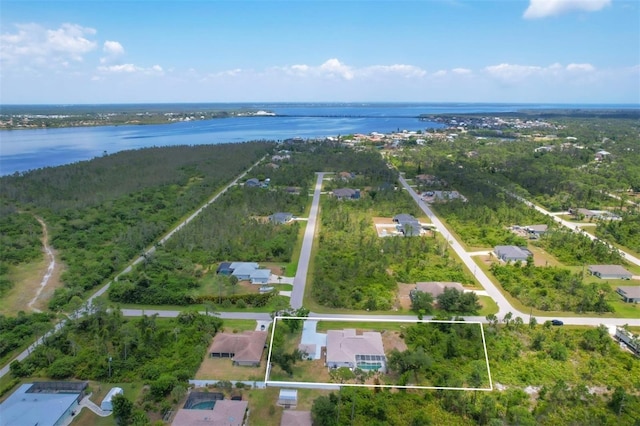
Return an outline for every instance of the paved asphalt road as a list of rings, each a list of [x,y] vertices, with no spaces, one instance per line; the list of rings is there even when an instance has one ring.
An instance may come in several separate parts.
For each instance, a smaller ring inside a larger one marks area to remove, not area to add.
[[[477,267],[471,256],[467,253],[461,245],[448,231],[444,225],[425,203],[421,199],[415,191],[409,186],[404,177],[400,176],[400,181],[402,185],[409,193],[437,228],[448,241],[450,245],[470,271],[474,272],[475,277],[484,288],[489,296],[498,304],[499,310],[498,317],[503,318],[506,313],[511,312],[514,317],[519,316],[528,323],[529,314],[521,312],[513,307],[500,291],[487,276],[482,269]],[[622,325],[627,324],[635,326],[640,326],[640,319],[622,318],[586,317],[562,317],[561,319],[565,324],[580,325],[590,325],[597,326],[601,324],[614,325]],[[553,317],[534,316],[539,323],[552,319]]]
[[[208,206],[214,202],[232,186],[234,185],[259,163],[263,160],[261,159],[254,164],[241,174],[204,204],[190,216],[175,227],[172,230],[159,240],[159,243],[164,243],[170,238],[179,230],[196,217]],[[17,356],[0,369],[0,378],[9,373],[9,364],[15,360],[23,361],[31,352],[34,349],[42,343],[42,338],[40,338]],[[70,316],[74,317],[81,315],[87,311],[93,300],[106,292],[111,284],[111,280],[92,295],[87,301],[84,306]],[[151,254],[155,251],[155,246],[145,251],[143,255],[134,260],[131,264],[115,277],[115,281],[122,275],[131,271],[133,266],[143,261],[145,257]],[[54,332],[60,329],[64,324],[66,320],[62,320],[54,327]]]
[[[575,223],[567,221],[540,207],[522,197],[510,192],[506,193],[540,212],[553,218],[557,222],[575,232],[581,233],[592,240],[597,240],[602,242],[610,247],[614,248],[612,245],[605,241],[599,239],[583,230]],[[632,263],[640,266],[640,259],[622,250],[618,249],[624,259]]]
[[[400,182],[446,239],[454,250],[484,288],[489,296],[495,300],[499,308],[498,316],[502,318],[507,312],[511,312],[514,317],[519,316],[528,322],[529,314],[523,313],[514,308],[491,281],[477,265],[461,245],[448,231],[444,225],[439,219],[408,184],[404,178],[400,176]],[[293,308],[301,308],[308,269],[317,216],[321,186],[324,173],[318,173],[314,195],[303,243],[298,268],[294,282],[291,303]],[[612,325],[623,325],[640,326],[640,319],[592,317],[561,317],[562,321],[568,325],[584,325],[597,326],[601,324]],[[376,320],[415,320],[416,316],[384,315],[357,315],[310,313],[310,317],[363,320],[367,319]],[[224,319],[244,319],[260,321],[267,321],[271,319],[269,313],[235,312],[222,312],[216,315]],[[122,309],[123,315],[128,317],[158,314],[159,317],[176,317],[181,311],[163,310]],[[213,202],[247,173],[246,171],[237,178],[192,215],[180,224],[159,241],[164,242],[187,223],[195,217],[207,206]],[[40,339],[14,359],[23,360],[41,343]],[[96,297],[106,292],[110,284],[109,282],[90,298],[88,303]],[[487,322],[485,317],[464,317],[469,321],[476,321]],[[0,378],[9,372],[9,363],[0,369]],[[547,214],[552,215],[548,212],[519,197],[523,201]],[[539,323],[553,318],[549,317],[535,316]],[[571,228],[576,226],[558,218],[559,222]],[[144,260],[144,256],[140,256],[132,265],[136,264]],[[64,322],[60,322],[56,326],[55,331],[63,327]],[[152,254],[155,249],[151,248],[144,255]],[[132,270],[130,266],[118,276]],[[74,314],[82,314],[84,308]]]
[[[293,284],[293,287],[290,304],[293,309],[298,309],[302,306],[308,272],[308,268],[311,254],[315,231],[321,191],[322,183],[325,173],[319,172],[317,176],[311,208],[305,231],[297,269]]]

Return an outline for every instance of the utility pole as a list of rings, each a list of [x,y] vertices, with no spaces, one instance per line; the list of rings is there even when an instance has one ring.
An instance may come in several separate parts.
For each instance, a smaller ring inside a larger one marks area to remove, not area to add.
[[[108,358],[108,377],[111,378],[111,366],[112,358],[110,355]]]

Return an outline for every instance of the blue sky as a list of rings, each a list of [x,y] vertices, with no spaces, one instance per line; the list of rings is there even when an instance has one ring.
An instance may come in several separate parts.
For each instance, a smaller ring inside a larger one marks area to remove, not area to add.
[[[313,0],[155,1],[58,1],[2,0],[0,7],[0,103],[77,103],[322,101],[620,103],[640,104],[640,3],[636,0],[338,0]]]

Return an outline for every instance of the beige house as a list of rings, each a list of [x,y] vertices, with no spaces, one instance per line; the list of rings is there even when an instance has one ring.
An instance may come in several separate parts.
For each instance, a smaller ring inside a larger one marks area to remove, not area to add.
[[[241,333],[220,333],[216,335],[212,344],[209,349],[210,357],[219,358],[231,358],[234,365],[253,366],[259,366],[266,341],[267,335],[267,331],[245,331]]]
[[[357,334],[355,329],[347,329],[343,330],[327,330],[326,365],[330,368],[337,368],[346,367],[352,369],[358,368],[363,370],[372,371],[372,370],[386,372],[386,358],[383,346],[382,338],[380,332],[364,332],[361,334]]]

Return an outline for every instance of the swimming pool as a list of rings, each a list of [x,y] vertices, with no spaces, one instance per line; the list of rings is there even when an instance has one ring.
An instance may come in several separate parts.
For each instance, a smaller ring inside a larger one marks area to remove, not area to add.
[[[197,403],[190,407],[190,409],[212,409],[215,405],[216,401],[214,400],[212,401],[205,401]]]

